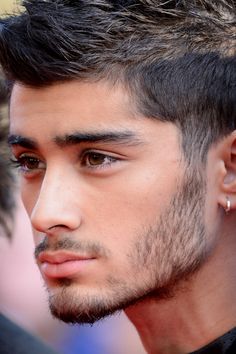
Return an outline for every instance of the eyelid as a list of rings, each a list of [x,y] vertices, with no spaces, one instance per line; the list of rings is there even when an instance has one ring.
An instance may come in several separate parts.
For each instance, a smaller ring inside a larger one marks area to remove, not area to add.
[[[36,153],[32,151],[21,151],[21,148],[18,152],[18,150],[14,151],[14,147],[12,150],[12,154],[15,159],[19,160],[21,158],[25,157],[29,158],[33,158],[37,159],[41,161],[43,161],[43,158]]]
[[[104,148],[104,150],[99,148],[94,148],[90,147],[92,148],[87,148],[82,150],[81,154],[82,156],[87,153],[95,153],[107,156],[114,156],[114,157],[118,156],[118,154],[114,152],[105,150]]]
[[[110,150],[100,148],[92,147],[90,148],[86,148],[81,151],[81,158],[84,154],[89,153],[95,153],[107,156],[113,157],[118,159],[122,159],[126,157],[126,155],[119,152],[119,153],[115,151],[114,152],[109,149]]]

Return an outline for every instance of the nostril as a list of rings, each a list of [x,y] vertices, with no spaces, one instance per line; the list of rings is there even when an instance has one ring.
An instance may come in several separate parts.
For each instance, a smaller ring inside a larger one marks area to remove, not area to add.
[[[66,227],[62,224],[59,224],[52,226],[47,229],[50,230],[54,228],[61,227]]]
[[[58,228],[62,229],[60,228],[65,228],[68,226],[61,224],[56,224],[58,225],[54,225],[48,228],[47,231],[49,231],[53,232],[55,229],[55,232]]]

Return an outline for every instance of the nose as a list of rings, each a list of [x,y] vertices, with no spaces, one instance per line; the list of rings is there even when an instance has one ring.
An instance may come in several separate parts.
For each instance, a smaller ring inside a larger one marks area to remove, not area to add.
[[[32,226],[37,231],[50,234],[53,229],[63,228],[71,230],[77,229],[81,223],[81,214],[78,199],[78,191],[75,190],[75,186],[71,183],[71,179],[69,179],[63,174],[51,175],[46,173],[31,213],[30,217]]]

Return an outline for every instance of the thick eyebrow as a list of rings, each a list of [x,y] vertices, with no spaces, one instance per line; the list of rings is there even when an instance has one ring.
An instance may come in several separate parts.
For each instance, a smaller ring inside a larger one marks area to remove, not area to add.
[[[8,144],[12,146],[19,146],[30,149],[35,150],[39,147],[38,146],[37,142],[32,139],[18,135],[16,135],[12,134],[8,136]]]
[[[118,144],[126,144],[130,146],[142,144],[143,142],[134,132],[128,131],[123,131],[121,132],[95,132],[89,133],[76,132],[62,136],[56,136],[53,140],[57,145],[63,148],[67,146],[75,145],[83,143],[87,143],[91,142],[96,143],[100,142],[107,143],[111,142]],[[8,138],[8,144],[11,146],[20,146],[28,149],[35,150],[39,149],[38,143],[34,140],[30,138],[26,137],[20,135],[10,134]]]
[[[58,136],[54,138],[55,143],[61,147],[63,147],[85,143],[100,143],[98,142],[108,143],[113,142],[111,143],[121,144],[136,145],[142,143],[140,139],[134,132],[128,131],[124,131],[120,132],[97,132],[87,133],[75,132],[71,134],[67,134],[64,136]]]

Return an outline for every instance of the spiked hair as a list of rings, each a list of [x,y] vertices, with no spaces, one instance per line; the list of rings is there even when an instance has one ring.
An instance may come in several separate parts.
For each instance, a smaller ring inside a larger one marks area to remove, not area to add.
[[[210,145],[236,128],[236,6],[234,0],[65,0],[24,0],[21,14],[3,18],[0,22],[0,62],[8,79],[13,82],[18,81],[26,85],[37,87],[50,85],[57,82],[73,80],[85,80],[89,81],[106,80],[123,85],[134,99],[138,110],[147,117],[172,122],[181,129],[183,150],[189,161],[194,157],[204,159]]]

